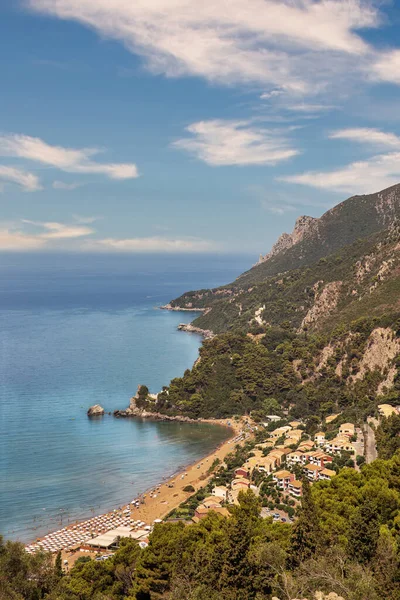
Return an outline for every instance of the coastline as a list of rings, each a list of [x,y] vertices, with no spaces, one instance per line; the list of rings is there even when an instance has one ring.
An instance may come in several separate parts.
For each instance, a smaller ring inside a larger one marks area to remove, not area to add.
[[[231,419],[193,419],[183,416],[170,417],[162,414],[143,411],[131,415],[126,411],[114,411],[113,416],[119,418],[134,418],[154,420],[176,421],[196,423],[205,423],[225,427],[231,431],[231,435],[211,453],[205,456],[194,463],[184,467],[155,486],[138,495],[140,502],[138,507],[132,508],[132,502],[92,518],[74,522],[69,524],[62,529],[37,538],[35,542],[24,546],[29,551],[36,551],[42,546],[43,541],[62,532],[68,533],[77,529],[85,529],[94,537],[103,531],[96,531],[95,523],[99,520],[115,519],[116,513],[122,517],[129,511],[129,521],[125,516],[123,525],[131,526],[132,520],[132,510],[136,522],[142,521],[149,527],[153,525],[156,520],[161,520],[195,492],[186,492],[182,489],[190,484],[196,491],[208,482],[213,473],[206,475],[213,461],[218,459],[221,463],[234,447],[233,442],[242,443],[246,436],[244,429],[245,420],[241,417],[238,422]],[[200,329],[190,324],[179,324],[179,330],[200,335],[206,339],[212,339],[215,335],[212,331]],[[83,553],[79,550],[71,553],[69,543],[62,547],[50,551],[55,552],[62,550],[63,558],[72,564]],[[168,304],[159,308],[179,312],[203,312],[208,309],[195,309],[175,307]],[[89,551],[86,547],[83,551],[85,555]],[[98,551],[90,550],[96,554]]]
[[[178,471],[167,477],[160,483],[135,497],[141,501],[138,507],[133,507],[132,503],[122,504],[117,508],[86,520],[76,521],[67,525],[62,529],[37,538],[35,542],[28,543],[25,547],[30,552],[36,551],[50,540],[59,537],[67,536],[77,530],[86,531],[87,536],[94,537],[102,531],[96,531],[97,522],[120,519],[124,520],[123,526],[131,526],[132,521],[140,521],[144,523],[140,528],[153,526],[155,520],[163,519],[173,510],[194,493],[182,491],[184,487],[191,485],[196,492],[208,482],[212,475],[207,473],[213,462],[217,459],[221,462],[235,448],[235,442],[242,443],[245,436],[241,440],[237,439],[244,435],[244,420],[239,421],[208,419],[199,419],[193,422],[213,424],[230,429],[231,435],[211,452],[195,462],[184,467],[180,467]],[[71,565],[81,556],[85,556],[97,554],[98,550],[88,550],[83,541],[78,544],[63,543],[59,541],[60,547],[49,549],[54,553],[61,549],[63,558]],[[74,551],[70,550],[72,546],[76,547]],[[110,525],[107,529],[113,529]],[[117,523],[116,527],[122,525]],[[77,550],[78,546],[83,548]],[[126,516],[127,511],[130,515]]]

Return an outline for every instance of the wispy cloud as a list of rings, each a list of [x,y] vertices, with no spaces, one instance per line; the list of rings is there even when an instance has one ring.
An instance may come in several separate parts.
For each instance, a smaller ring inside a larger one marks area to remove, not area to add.
[[[105,175],[110,178],[119,180],[139,177],[136,165],[132,163],[99,163],[92,160],[92,157],[100,153],[101,149],[93,148],[74,149],[51,145],[41,139],[19,134],[8,134],[6,135],[0,135],[0,156],[13,157],[34,161],[50,166],[69,173],[81,173],[85,174],[92,173]]]
[[[317,188],[347,193],[370,193],[371,191],[383,189],[397,183],[400,178],[400,152],[394,152],[375,156],[367,160],[354,162],[342,168],[329,171],[309,171],[301,174],[283,177],[279,178],[280,181],[305,185]]]
[[[85,248],[89,250],[102,251],[112,251],[124,253],[150,253],[154,252],[177,253],[205,253],[219,250],[219,245],[211,241],[192,237],[182,238],[170,238],[159,236],[153,237],[140,237],[124,239],[109,238],[94,240],[86,243]]]
[[[373,128],[349,128],[347,129],[343,129],[333,132],[329,135],[330,139],[343,139],[356,142],[363,144],[383,147],[400,148],[400,137],[394,133],[381,131],[381,130]]]
[[[0,165],[0,182],[11,183],[16,184],[25,191],[32,192],[37,191],[41,189],[39,178],[34,174],[13,166]]]
[[[380,69],[376,53],[357,32],[362,29],[379,26],[381,19],[378,8],[372,2],[365,0],[332,0],[326,1],[304,0],[300,3],[287,0],[230,0],[228,11],[225,3],[212,0],[173,0],[166,5],[163,0],[147,0],[143,2],[130,2],[120,0],[25,0],[25,4],[33,10],[63,19],[75,20],[109,38],[120,40],[131,51],[142,56],[148,69],[155,73],[173,77],[189,75],[199,76],[213,82],[226,84],[249,83],[281,88],[296,93],[315,92],[316,88],[326,85],[334,71],[343,76],[349,72],[349,67],[368,78],[367,64],[376,61],[376,72]]]
[[[102,217],[86,217],[75,215],[70,223],[24,219],[10,223],[0,222],[0,250],[24,251],[29,250],[70,250],[86,252],[145,253],[159,252],[168,253],[207,253],[220,250],[220,245],[212,241],[195,237],[170,237],[165,236],[143,237],[136,237],[120,239],[111,237],[105,238],[95,237],[96,231],[91,225]]]
[[[281,130],[266,129],[252,125],[247,121],[235,121],[211,120],[194,123],[186,128],[191,137],[179,139],[173,143],[173,147],[189,152],[199,159],[213,166],[244,165],[273,165],[297,155],[299,151],[291,147],[290,142]]]
[[[82,183],[75,182],[69,183],[57,180],[53,182],[52,186],[54,189],[61,190],[70,191],[82,186]]]
[[[57,242],[61,242],[85,237],[95,233],[92,228],[75,224],[68,224],[57,222],[49,222],[35,221],[23,219],[15,223],[0,223],[0,250],[10,250],[19,251],[41,249],[49,249],[57,246]]]
[[[328,138],[350,141],[361,144],[366,147],[372,147],[376,149],[389,149],[393,151],[375,155],[365,160],[355,161],[343,167],[337,169],[320,171],[308,171],[298,174],[278,178],[279,181],[289,182],[342,193],[366,193],[376,190],[385,188],[398,183],[400,176],[400,138],[396,133],[382,131],[374,128],[360,128],[341,129],[330,133]]]

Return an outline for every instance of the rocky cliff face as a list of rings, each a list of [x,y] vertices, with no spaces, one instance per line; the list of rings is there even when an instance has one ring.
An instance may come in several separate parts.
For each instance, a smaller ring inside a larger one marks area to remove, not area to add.
[[[271,251],[264,256],[260,256],[259,263],[265,262],[275,255],[285,251],[309,236],[318,234],[318,223],[319,219],[305,215],[299,217],[296,221],[294,228],[291,234],[283,233],[272,247]]]
[[[259,281],[266,277],[299,267],[312,265],[320,259],[360,239],[370,236],[397,224],[400,220],[400,183],[385,190],[367,195],[350,197],[326,212],[319,218],[304,216],[298,218],[291,234],[284,233],[273,246],[270,252],[260,258],[259,262],[250,270],[238,278],[241,283]]]

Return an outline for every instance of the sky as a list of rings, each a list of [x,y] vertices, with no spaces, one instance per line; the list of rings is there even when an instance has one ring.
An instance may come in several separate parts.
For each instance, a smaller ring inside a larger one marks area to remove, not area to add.
[[[123,253],[266,253],[281,232],[291,230],[299,214],[318,216],[350,195],[376,192],[400,181],[400,2],[345,0],[127,0],[0,0],[0,251],[58,251]]]

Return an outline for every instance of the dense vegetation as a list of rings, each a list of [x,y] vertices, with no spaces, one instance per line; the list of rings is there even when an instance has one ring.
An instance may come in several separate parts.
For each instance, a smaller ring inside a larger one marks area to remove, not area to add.
[[[192,418],[203,417],[225,418],[237,414],[250,414],[257,419],[272,413],[282,414],[282,410],[288,410],[292,417],[306,418],[315,415],[321,418],[329,414],[345,411],[345,418],[360,422],[370,414],[376,414],[377,402],[395,403],[400,389],[400,378],[396,377],[393,389],[385,396],[376,397],[378,387],[385,377],[385,372],[378,370],[367,371],[359,380],[351,382],[350,378],[357,374],[371,332],[377,327],[389,327],[395,332],[399,331],[398,315],[387,317],[357,320],[346,327],[340,326],[328,334],[321,333],[296,335],[288,325],[268,328],[262,338],[256,344],[253,338],[243,334],[225,333],[205,342],[200,350],[200,360],[180,378],[176,378],[159,394],[156,406],[151,399],[146,408],[170,414],[184,414]],[[331,354],[324,364],[321,357],[324,347],[332,347]],[[337,369],[340,362],[340,376]]]
[[[399,542],[400,538],[400,455],[387,461],[378,460],[356,472],[352,469],[345,469],[331,481],[316,484],[311,488],[305,482],[302,504],[293,526],[259,518],[259,502],[252,492],[241,493],[240,506],[231,508],[229,519],[212,513],[197,524],[186,526],[182,522],[157,524],[146,549],[140,550],[136,542],[124,539],[114,556],[106,561],[80,560],[68,575],[61,575],[59,566],[53,567],[48,555],[28,556],[20,544],[8,542],[0,545],[0,597],[9,600],[118,600],[155,600],[163,598],[173,600],[269,600],[274,594],[283,600],[307,597],[311,599],[315,591],[336,592],[347,600],[400,600]]]

